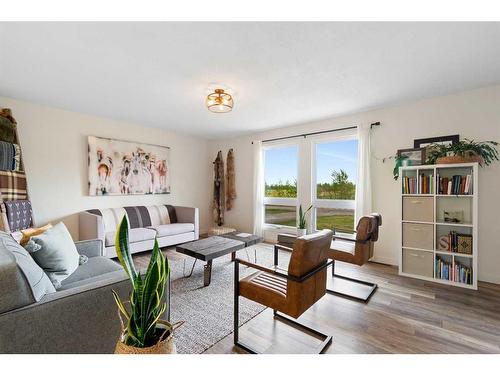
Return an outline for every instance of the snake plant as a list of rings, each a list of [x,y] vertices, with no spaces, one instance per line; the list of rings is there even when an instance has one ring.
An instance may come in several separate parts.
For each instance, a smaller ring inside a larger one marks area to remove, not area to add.
[[[306,219],[306,215],[311,208],[312,208],[312,204],[304,213],[301,204],[299,207],[299,224],[298,228],[301,229],[306,229],[307,224]]]
[[[118,228],[116,235],[116,250],[119,261],[131,280],[132,286],[132,291],[130,297],[130,312],[128,311],[123,302],[115,291],[112,291],[115,301],[120,311],[126,318],[126,334],[124,343],[127,345],[140,348],[148,347],[154,345],[159,341],[162,331],[157,328],[157,322],[165,311],[167,306],[163,299],[165,291],[165,285],[169,275],[169,267],[168,262],[160,250],[156,238],[150,261],[146,272],[142,275],[136,271],[129,248],[128,221],[125,215]]]

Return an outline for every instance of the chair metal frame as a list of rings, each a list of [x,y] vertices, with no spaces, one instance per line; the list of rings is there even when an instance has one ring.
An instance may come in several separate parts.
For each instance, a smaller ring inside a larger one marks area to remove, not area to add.
[[[333,279],[337,278],[349,281],[358,284],[369,286],[371,289],[369,293],[366,298],[360,298],[356,296],[340,292],[336,290],[332,289],[327,289],[328,293],[344,297],[358,301],[362,302],[367,303],[373,295],[378,287],[377,284],[362,280],[341,275],[335,273],[335,260],[333,260],[332,268],[331,270]],[[334,230],[333,239],[337,239],[345,241],[353,242],[361,244],[366,244],[371,242],[371,236],[365,240],[358,240],[353,237],[343,236],[337,235]],[[355,234],[357,232],[353,230],[351,234]],[[333,240],[333,245],[335,242]]]
[[[259,354],[259,352],[243,342],[239,338],[239,268],[240,264],[293,281],[298,282],[303,282],[329,266],[332,265],[333,261],[327,261],[323,264],[310,271],[306,274],[300,277],[289,275],[288,272],[277,267],[270,268],[252,263],[236,258],[235,260],[234,283],[234,345],[243,349],[251,354]],[[332,341],[332,336],[319,331],[307,325],[298,322],[297,320],[280,313],[276,310],[273,310],[273,317],[284,321],[292,325],[303,329],[322,338],[321,344],[319,348],[318,354],[322,354],[331,343]],[[277,262],[276,249],[275,251],[275,262]]]

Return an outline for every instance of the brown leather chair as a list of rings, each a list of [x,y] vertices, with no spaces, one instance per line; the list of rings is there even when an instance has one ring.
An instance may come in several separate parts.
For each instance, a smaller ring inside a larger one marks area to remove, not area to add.
[[[282,313],[297,319],[326,293],[327,267],[333,263],[327,260],[333,233],[329,230],[324,230],[317,233],[301,237],[295,241],[289,262],[288,271],[275,266],[267,267],[255,264],[239,259],[235,259],[234,306],[234,344],[251,353],[258,353],[247,345],[239,341],[239,297],[241,296],[273,309],[275,317],[302,328],[324,338],[319,350],[320,354],[332,341],[332,337],[278,313]],[[239,268],[240,264],[259,270],[239,281]]]
[[[361,266],[368,262],[373,255],[374,242],[378,240],[379,227],[383,224],[381,214],[373,213],[365,216],[360,219],[354,233],[334,233],[330,251],[328,255],[334,262],[332,266],[333,288],[327,290],[328,292],[348,297],[367,302],[377,288],[376,284],[344,276],[339,275],[335,273],[335,261],[339,261],[353,264]]]

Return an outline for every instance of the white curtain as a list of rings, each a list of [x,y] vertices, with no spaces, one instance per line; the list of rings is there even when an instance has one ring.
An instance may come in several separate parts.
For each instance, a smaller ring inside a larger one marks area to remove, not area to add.
[[[356,197],[355,220],[355,224],[364,215],[372,213],[372,189],[370,161],[371,152],[370,145],[370,124],[362,124],[358,126],[357,132],[358,140],[358,172],[356,188]]]
[[[253,141],[253,151],[254,173],[253,177],[254,185],[253,193],[254,219],[253,232],[255,235],[262,236],[263,234],[264,210],[263,202],[264,190],[264,172],[262,152],[262,141]]]

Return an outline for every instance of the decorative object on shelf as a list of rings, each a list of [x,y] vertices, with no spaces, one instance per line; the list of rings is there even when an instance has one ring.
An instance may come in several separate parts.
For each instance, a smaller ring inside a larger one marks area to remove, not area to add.
[[[461,163],[478,162],[480,166],[488,166],[494,161],[499,159],[499,155],[497,149],[496,149],[499,143],[495,141],[489,141],[477,142],[473,140],[466,139],[457,143],[446,145],[433,144],[428,148],[427,159],[427,164],[450,164]]]
[[[113,289],[112,293],[119,310],[118,314],[122,325],[122,334],[116,345],[115,354],[166,354],[175,353],[174,332],[182,323],[173,324],[160,318],[167,309],[167,305],[164,301],[165,287],[170,271],[168,262],[160,250],[156,238],[147,271],[142,275],[136,271],[129,247],[128,225],[127,216],[124,216],[117,230],[115,243],[117,255],[120,263],[130,278],[132,285],[132,292],[130,298],[130,312],[126,309],[125,304]],[[123,321],[121,313],[125,317],[126,325]]]
[[[447,145],[456,144],[459,142],[459,138],[460,138],[458,134],[455,135],[443,136],[427,138],[419,139],[415,139],[414,142],[414,148],[426,148],[431,145]]]
[[[463,254],[471,255],[472,253],[472,235],[466,234],[458,234],[457,243],[457,252]]]
[[[163,146],[116,140],[100,137],[88,136],[89,194],[90,196],[104,195],[164,194],[170,193],[170,164],[169,160],[170,148]]]
[[[219,151],[215,160],[213,163],[214,165],[214,176],[213,199],[213,215],[214,221],[218,226],[222,226],[224,223],[225,199],[225,188],[224,167],[224,163],[222,153],[222,151]]]
[[[449,223],[463,223],[464,213],[463,211],[450,211],[444,210],[443,213],[444,222]]]
[[[234,157],[234,152],[232,148],[228,151],[227,158],[227,168],[226,179],[227,177],[226,186],[226,208],[229,212],[233,207],[233,203],[236,198],[235,174]]]
[[[413,148],[409,149],[401,149],[397,151],[397,157],[402,159],[402,166],[411,166],[422,165],[425,160],[425,148]]]
[[[232,111],[233,106],[234,104],[232,96],[223,89],[217,88],[211,93],[206,97],[206,104],[209,111],[216,113],[226,113]]]
[[[304,213],[301,204],[299,207],[299,222],[297,230],[297,236],[300,237],[306,234],[307,232],[307,228],[306,214],[311,210],[313,206],[311,205]]]
[[[450,247],[449,235],[444,235],[439,237],[438,250],[443,251],[449,251]]]

